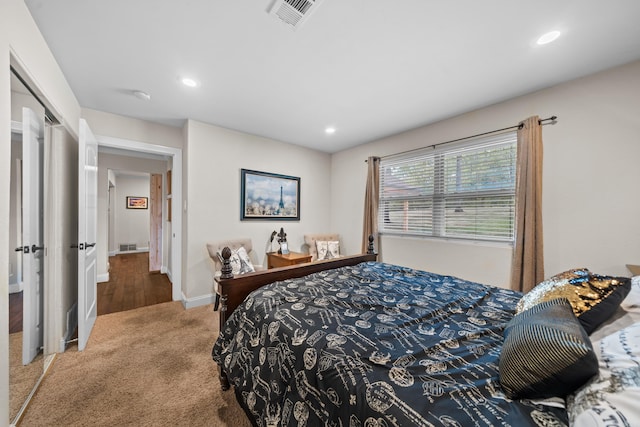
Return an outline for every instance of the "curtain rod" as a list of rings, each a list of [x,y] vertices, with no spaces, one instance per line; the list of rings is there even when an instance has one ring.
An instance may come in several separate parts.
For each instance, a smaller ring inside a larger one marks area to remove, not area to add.
[[[465,140],[478,137],[500,132],[515,129],[521,129],[525,124],[521,122],[517,125],[516,125],[486,132],[473,135],[444,142],[434,144],[414,149],[408,150],[401,152],[392,154],[393,156],[407,153],[424,149],[430,147],[436,147],[442,145]],[[550,124],[556,124],[558,116],[554,115],[544,119],[539,119],[538,122],[541,126],[545,122],[550,121]],[[376,159],[380,159],[380,157],[373,157]],[[367,162],[367,159],[364,160]]]

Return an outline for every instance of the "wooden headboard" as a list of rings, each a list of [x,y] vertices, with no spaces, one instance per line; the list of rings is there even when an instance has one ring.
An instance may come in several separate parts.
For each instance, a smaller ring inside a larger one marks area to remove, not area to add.
[[[297,278],[321,271],[347,266],[355,265],[362,262],[369,261],[375,261],[378,256],[374,253],[339,257],[331,260],[325,260],[302,264],[277,268],[244,274],[236,277],[226,278],[217,278],[221,300],[220,301],[220,323],[221,327],[229,316],[244,300],[251,292],[267,284],[292,278]]]
[[[296,278],[321,271],[354,265],[362,262],[378,260],[373,245],[373,236],[369,236],[369,244],[366,254],[344,256],[329,260],[324,260],[248,273],[235,277],[233,276],[229,262],[231,250],[225,247],[221,253],[223,260],[222,275],[216,279],[220,296],[220,324],[221,328],[228,317],[244,300],[251,292],[267,284],[292,278]]]

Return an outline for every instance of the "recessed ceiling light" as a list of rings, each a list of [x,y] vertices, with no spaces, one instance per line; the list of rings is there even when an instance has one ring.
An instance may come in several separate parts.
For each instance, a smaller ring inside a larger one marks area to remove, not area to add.
[[[543,35],[538,39],[536,43],[539,45],[542,45],[550,43],[554,41],[561,35],[561,31],[554,30]]]
[[[196,87],[200,84],[195,80],[191,78],[185,77],[181,79],[182,84],[188,87]]]
[[[329,134],[334,134],[336,131],[337,130],[333,127],[328,127],[325,129],[325,133],[331,135]]]
[[[134,96],[135,96],[140,99],[146,101],[150,101],[151,97],[149,93],[143,91],[135,90],[137,91],[133,91]]]

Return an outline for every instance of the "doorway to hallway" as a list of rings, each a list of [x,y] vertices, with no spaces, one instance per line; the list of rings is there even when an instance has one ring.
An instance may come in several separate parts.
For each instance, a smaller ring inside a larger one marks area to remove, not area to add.
[[[109,282],[98,283],[97,288],[98,295],[97,300],[97,312],[98,316],[111,313],[130,310],[141,307],[172,301],[172,284],[166,274],[149,271],[149,252],[136,252],[119,254],[109,257]]]

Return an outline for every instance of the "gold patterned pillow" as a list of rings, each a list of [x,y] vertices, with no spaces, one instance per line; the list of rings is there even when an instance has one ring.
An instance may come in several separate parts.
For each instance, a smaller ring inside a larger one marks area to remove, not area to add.
[[[576,316],[589,335],[592,332],[612,315],[631,289],[630,278],[606,276],[591,273],[587,268],[569,270],[554,276],[542,282],[522,297],[516,308],[516,313],[521,313],[542,302],[558,298],[566,298],[570,303]]]

